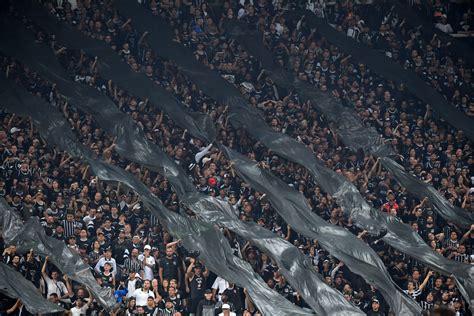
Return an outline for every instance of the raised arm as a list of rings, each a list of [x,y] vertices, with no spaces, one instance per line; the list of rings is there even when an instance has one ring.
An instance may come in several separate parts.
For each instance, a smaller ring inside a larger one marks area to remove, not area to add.
[[[42,267],[41,272],[42,276],[46,279],[49,279],[49,277],[46,271],[48,261],[49,257],[47,256],[46,255],[45,261]]]
[[[431,271],[429,271],[426,276],[424,280],[420,286],[419,285],[419,290],[422,291],[423,291],[423,290],[426,286],[430,278],[433,274],[433,272]]]

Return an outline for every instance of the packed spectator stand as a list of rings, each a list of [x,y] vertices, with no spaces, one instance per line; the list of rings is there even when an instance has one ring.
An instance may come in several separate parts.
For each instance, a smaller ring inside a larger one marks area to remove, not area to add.
[[[472,65],[445,50],[443,44],[434,38],[429,42],[420,39],[415,27],[392,14],[373,16],[376,4],[345,0],[341,3],[276,1],[267,0],[214,3],[187,1],[140,1],[144,9],[166,19],[175,31],[175,41],[193,51],[195,58],[233,84],[252,106],[262,111],[268,124],[274,131],[284,133],[309,147],[325,166],[349,179],[372,206],[410,225],[434,251],[451,260],[466,264],[473,263],[474,224],[464,229],[446,221],[431,208],[428,199],[417,199],[398,184],[377,158],[362,151],[353,152],[344,146],[332,122],[292,91],[281,88],[264,72],[259,61],[223,31],[224,19],[238,19],[263,32],[262,43],[273,52],[274,60],[322,91],[329,92],[346,106],[352,107],[367,127],[373,127],[398,154],[405,169],[422,181],[431,185],[451,203],[470,213],[474,211],[473,162],[472,143],[462,133],[434,115],[430,106],[417,99],[401,85],[383,78],[363,64],[358,64],[312,29],[285,20],[284,12],[304,7],[325,18],[338,30],[384,54],[419,75],[468,116],[474,116],[472,85]],[[39,288],[44,297],[74,315],[260,315],[247,290],[229,282],[209,270],[198,252],[183,247],[144,206],[139,195],[118,183],[103,182],[91,172],[88,163],[48,145],[30,119],[3,110],[0,134],[2,167],[0,177],[0,194],[24,220],[38,216],[47,235],[63,241],[89,265],[99,285],[110,290],[118,303],[113,312],[102,308],[90,291],[60,272],[49,260],[34,253],[18,254],[13,244],[2,244],[3,262],[12,267]],[[162,59],[150,46],[146,33],[139,34],[133,25],[138,22],[117,9],[113,1],[42,1],[52,16],[75,27],[88,37],[108,43],[135,72],[140,72],[175,96],[190,110],[207,114],[217,126],[217,141],[244,154],[303,194],[314,212],[330,223],[346,229],[371,246],[383,261],[395,283],[419,304],[425,315],[432,315],[436,308],[446,308],[459,315],[470,315],[469,305],[451,277],[433,271],[354,225],[334,198],[317,186],[306,169],[277,155],[229,123],[228,107],[207,96],[195,82],[190,82],[173,60]],[[345,299],[369,315],[390,315],[394,312],[379,291],[322,248],[318,242],[300,235],[276,213],[265,194],[256,191],[237,176],[232,164],[215,144],[207,144],[191,135],[143,96],[130,94],[127,89],[100,75],[96,57],[83,51],[64,47],[52,35],[22,15],[13,2],[8,14],[23,21],[34,33],[37,42],[50,46],[73,80],[103,92],[144,131],[145,135],[188,172],[189,178],[200,192],[229,202],[243,222],[254,222],[290,242],[308,257],[327,284],[343,294]],[[125,169],[145,184],[171,211],[195,217],[189,209],[184,209],[167,178],[116,153],[114,136],[104,131],[91,115],[70,104],[56,89],[55,83],[44,79],[14,57],[1,53],[1,68],[7,77],[53,105],[67,120],[78,140],[106,162]],[[276,263],[265,253],[224,227],[224,233],[236,255],[248,262],[268,286],[299,307],[310,308],[305,301],[282,276]],[[2,296],[1,305],[3,314],[28,314],[20,300]],[[460,31],[470,32],[470,10],[467,17],[456,13]],[[437,0],[434,5],[437,20],[440,5]]]

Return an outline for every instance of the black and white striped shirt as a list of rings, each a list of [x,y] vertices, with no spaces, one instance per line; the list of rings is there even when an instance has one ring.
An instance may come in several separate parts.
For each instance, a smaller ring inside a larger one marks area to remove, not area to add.
[[[75,220],[71,221],[63,220],[62,223],[62,225],[64,229],[64,234],[65,238],[67,238],[74,235],[76,226],[77,226]]]
[[[415,300],[417,300],[417,299],[422,293],[423,292],[419,289],[416,289],[411,292],[408,292],[408,290],[403,290],[406,294],[410,296]]]
[[[160,308],[155,311],[155,315],[158,316],[172,316],[177,312],[173,305],[173,307],[169,310],[165,308]]]
[[[129,272],[131,271],[140,272],[142,269],[142,262],[137,259],[132,259],[130,256],[129,258],[125,259],[123,267]]]
[[[466,254],[458,254],[454,256],[454,260],[460,262],[464,262],[469,263],[469,256]]]
[[[448,248],[452,247],[453,248],[457,249],[459,245],[459,241],[457,240],[451,240],[450,238],[445,241],[445,247]]]
[[[433,308],[435,304],[424,301],[421,301],[420,304],[421,308],[424,310],[429,310]]]

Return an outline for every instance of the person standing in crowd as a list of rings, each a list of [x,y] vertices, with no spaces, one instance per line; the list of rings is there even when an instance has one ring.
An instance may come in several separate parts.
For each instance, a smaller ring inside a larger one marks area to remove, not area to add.
[[[154,294],[152,290],[150,290],[150,280],[145,280],[143,281],[143,285],[141,288],[137,288],[133,293],[133,296],[136,300],[136,305],[138,306],[145,307],[147,304],[148,299],[150,296],[153,300],[155,298]]]
[[[204,294],[204,298],[200,300],[196,308],[196,311],[195,316],[214,316],[215,306],[215,302],[213,299],[212,290],[210,289],[206,289]]]
[[[203,265],[195,258],[190,258],[190,263],[187,270],[186,278],[187,282],[187,286],[188,292],[190,296],[190,301],[189,312],[192,314],[196,314],[196,310],[198,305],[204,296],[206,284],[206,280],[209,275],[209,272],[206,268],[204,272],[202,271]]]
[[[382,311],[379,300],[377,298],[373,298],[371,303],[371,307],[369,311],[367,312],[367,316],[383,316],[386,314]]]
[[[99,259],[94,269],[96,273],[101,273],[103,270],[106,263],[110,264],[111,272],[114,276],[115,275],[117,271],[117,267],[115,259],[112,256],[112,250],[108,247],[105,251],[104,256]]]
[[[68,292],[66,285],[59,279],[59,275],[58,271],[54,270],[50,272],[49,276],[47,272],[47,268],[49,257],[46,257],[41,271],[42,276],[46,284],[47,290],[47,297],[50,297],[51,293],[55,293],[60,300],[63,301],[69,299],[70,294]]]
[[[181,266],[179,258],[175,251],[174,247],[169,247],[169,245],[166,249],[166,256],[159,261],[159,277],[162,284],[164,280],[168,280],[174,279],[178,280],[178,283],[181,284],[180,279],[181,281]]]
[[[75,300],[75,306],[69,310],[69,313],[73,316],[85,316],[87,311],[90,307],[91,306],[93,301],[91,297],[88,302],[84,302],[83,299],[79,298]]]
[[[144,271],[143,275],[144,279],[152,280],[154,277],[155,262],[155,258],[151,255],[151,249],[152,249],[150,245],[145,245],[144,248],[144,253],[138,256],[138,260],[142,263],[143,271]]]
[[[222,316],[235,316],[238,315],[234,312],[230,311],[230,305],[228,304],[223,304],[222,307],[222,312],[217,315]]]

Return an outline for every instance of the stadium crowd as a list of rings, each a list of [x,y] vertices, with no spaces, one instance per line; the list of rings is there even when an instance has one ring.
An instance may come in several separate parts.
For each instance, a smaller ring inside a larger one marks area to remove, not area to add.
[[[324,6],[329,22],[342,32],[355,39],[373,48],[385,53],[386,56],[401,64],[407,69],[411,69],[443,95],[457,108],[465,112],[470,116],[474,116],[472,66],[462,59],[449,53],[451,43],[448,39],[440,38],[435,32],[429,40],[423,34],[424,30],[420,30],[419,21],[411,21],[401,16],[391,7],[392,3],[381,1],[370,5],[346,1],[340,5]],[[473,27],[472,14],[467,3],[460,3],[458,8],[452,3],[455,12],[451,12],[453,17],[459,15],[459,11],[464,12],[458,22],[452,21],[453,27],[448,20],[448,7],[445,1],[437,0],[433,5],[434,26],[444,32],[449,33],[457,32],[467,34],[473,34]],[[318,7],[309,7],[318,14]]]
[[[224,18],[244,20],[264,31],[263,42],[273,53],[275,60],[318,88],[331,93],[347,106],[352,106],[366,125],[375,127],[400,156],[404,167],[415,176],[432,185],[450,202],[469,212],[474,211],[473,166],[472,143],[459,132],[433,116],[430,107],[413,97],[404,86],[385,80],[362,64],[357,64],[313,30],[285,19],[282,13],[293,6],[293,2],[260,0],[213,6],[203,1],[143,1],[144,8],[167,19],[176,32],[175,40],[193,51],[196,59],[218,72],[239,89],[251,105],[262,110],[269,125],[276,131],[285,133],[306,144],[326,166],[346,176],[375,208],[398,217],[413,228],[437,252],[454,261],[473,263],[474,225],[464,230],[445,221],[430,208],[427,199],[418,200],[405,191],[381,165],[379,160],[361,151],[351,152],[342,144],[332,123],[296,94],[275,85],[252,56],[223,32],[221,23]],[[88,263],[100,286],[110,288],[121,307],[116,313],[123,315],[260,315],[246,291],[212,273],[192,249],[186,250],[163,229],[157,219],[146,213],[137,195],[118,184],[104,183],[94,176],[86,163],[47,146],[29,119],[2,111],[0,132],[1,146],[0,194],[25,220],[33,215],[39,217],[48,235],[62,240]],[[107,42],[136,71],[141,72],[176,96],[189,109],[206,113],[216,122],[219,141],[258,161],[306,196],[314,212],[332,224],[344,227],[371,245],[384,261],[394,281],[421,305],[427,316],[437,307],[446,307],[461,316],[470,314],[468,307],[451,277],[438,274],[354,226],[334,199],[316,186],[305,168],[280,158],[228,122],[226,106],[205,95],[196,84],[189,82],[172,60],[165,60],[149,47],[146,34],[138,34],[126,12],[118,12],[111,1],[79,0],[75,1],[46,1],[52,14],[74,25],[89,37]],[[310,240],[296,233],[276,213],[264,195],[252,189],[236,176],[229,161],[214,146],[196,162],[195,156],[208,145],[192,137],[144,97],[132,95],[97,72],[95,57],[83,52],[64,48],[49,34],[36,27],[36,38],[53,46],[57,56],[76,82],[93,86],[105,93],[144,130],[145,134],[186,170],[200,192],[227,200],[236,207],[242,221],[254,221],[290,241],[308,256],[327,282],[369,315],[387,315],[391,311],[379,292],[319,246],[317,240]],[[10,56],[1,56],[1,67],[10,79],[16,79],[29,90],[54,104],[70,123],[79,140],[106,161],[124,168],[139,178],[173,211],[186,214],[171,186],[165,178],[135,163],[129,162],[114,151],[114,136],[105,133],[89,114],[80,111],[61,97],[53,82],[46,81]],[[41,289],[46,298],[65,307],[73,315],[97,315],[105,313],[87,290],[60,273],[48,260],[31,253],[19,255],[14,245],[2,245],[3,261],[12,266]],[[469,66],[453,56],[445,56],[439,47],[413,39],[417,44],[418,57],[409,46],[399,56],[401,63],[416,68],[418,63],[431,65],[426,70],[439,75],[437,80],[430,80],[433,85],[445,88],[442,92],[469,115],[474,115]],[[248,261],[268,285],[299,306],[308,307],[303,299],[290,286],[269,257],[244,240],[225,230],[235,254]],[[343,1],[331,22],[346,32],[361,19],[348,17],[360,15],[359,2]],[[2,296],[1,314],[26,314],[20,302]],[[416,31],[408,29],[398,34],[385,30],[380,19],[380,32],[390,33],[389,48],[402,43]],[[369,42],[377,48],[379,42]]]

